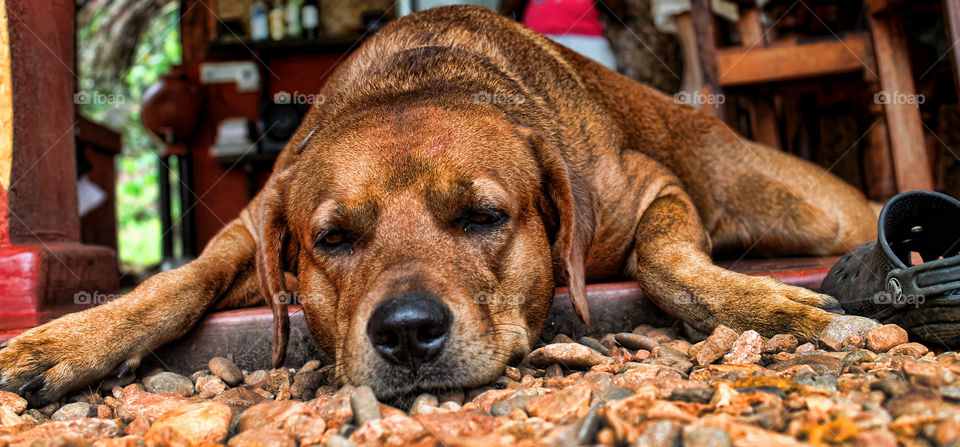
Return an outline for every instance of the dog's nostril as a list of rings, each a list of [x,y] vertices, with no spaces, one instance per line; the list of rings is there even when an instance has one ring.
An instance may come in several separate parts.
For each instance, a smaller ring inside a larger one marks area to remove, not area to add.
[[[435,341],[439,338],[446,336],[446,328],[439,326],[434,326],[422,326],[417,332],[417,337],[420,342],[426,343],[430,343]]]
[[[416,369],[419,365],[436,357],[442,349],[447,338],[451,322],[450,311],[441,301],[427,293],[414,293],[388,299],[375,309],[368,324],[367,331],[373,346],[382,357],[394,363],[410,365]]]
[[[374,344],[387,347],[395,347],[399,345],[399,339],[396,333],[390,331],[386,331],[375,334],[371,337]]]

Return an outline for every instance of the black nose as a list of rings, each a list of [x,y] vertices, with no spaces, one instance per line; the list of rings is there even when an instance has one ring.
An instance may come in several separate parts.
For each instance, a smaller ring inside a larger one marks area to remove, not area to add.
[[[387,299],[375,309],[368,324],[367,332],[376,350],[387,360],[397,364],[410,366],[417,371],[420,365],[433,359],[439,354],[447,338],[451,322],[450,310],[441,302],[429,293],[414,293]]]

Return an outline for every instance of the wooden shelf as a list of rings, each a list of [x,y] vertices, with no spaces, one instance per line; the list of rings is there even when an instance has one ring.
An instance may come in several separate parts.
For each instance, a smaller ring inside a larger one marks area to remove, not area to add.
[[[229,168],[234,167],[239,167],[248,163],[254,166],[270,168],[280,152],[270,152],[260,152],[248,153],[240,155],[227,155],[221,156],[211,155],[215,158],[225,167]]]
[[[239,41],[211,42],[209,49],[208,60],[242,59],[250,58],[252,54],[261,59],[318,54],[343,53],[350,51],[361,43],[366,36],[359,34],[321,37],[317,39],[294,39],[254,41],[245,40]]]
[[[869,37],[867,33],[849,33],[840,40],[829,38],[792,43],[784,43],[754,47],[732,47],[715,50],[721,87],[765,83],[798,79],[806,79],[828,75],[860,71],[865,69],[874,70]]]

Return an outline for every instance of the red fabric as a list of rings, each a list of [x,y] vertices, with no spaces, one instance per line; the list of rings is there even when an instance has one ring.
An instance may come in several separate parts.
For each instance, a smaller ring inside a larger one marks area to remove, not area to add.
[[[528,27],[543,34],[565,35],[604,36],[604,28],[599,17],[599,12],[594,4],[594,0],[529,0],[522,22]]]

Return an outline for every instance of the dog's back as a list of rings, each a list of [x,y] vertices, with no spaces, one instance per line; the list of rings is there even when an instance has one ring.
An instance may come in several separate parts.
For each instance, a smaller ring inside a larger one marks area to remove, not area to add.
[[[376,104],[379,93],[395,97],[405,91],[421,100],[447,98],[440,90],[447,88],[470,100],[502,101],[498,104],[557,147],[572,169],[597,196],[606,218],[629,223],[639,210],[622,205],[642,203],[649,186],[662,184],[664,176],[676,176],[697,207],[718,251],[737,252],[752,246],[756,254],[824,254],[845,251],[848,245],[837,240],[859,241],[872,237],[870,226],[843,227],[842,221],[870,222],[875,216],[860,192],[819,167],[785,153],[744,139],[710,114],[677,102],[674,98],[618,74],[487,8],[449,5],[398,19],[361,46],[338,70],[323,91],[331,100],[315,118],[322,129],[337,126],[340,110],[356,110],[358,100]],[[789,202],[797,204],[784,219],[785,209],[774,205]],[[767,242],[755,243],[773,227]],[[789,235],[807,232],[799,241]],[[838,210],[832,203],[852,204]],[[611,267],[622,259],[612,255]],[[777,232],[779,223],[792,226]]]

